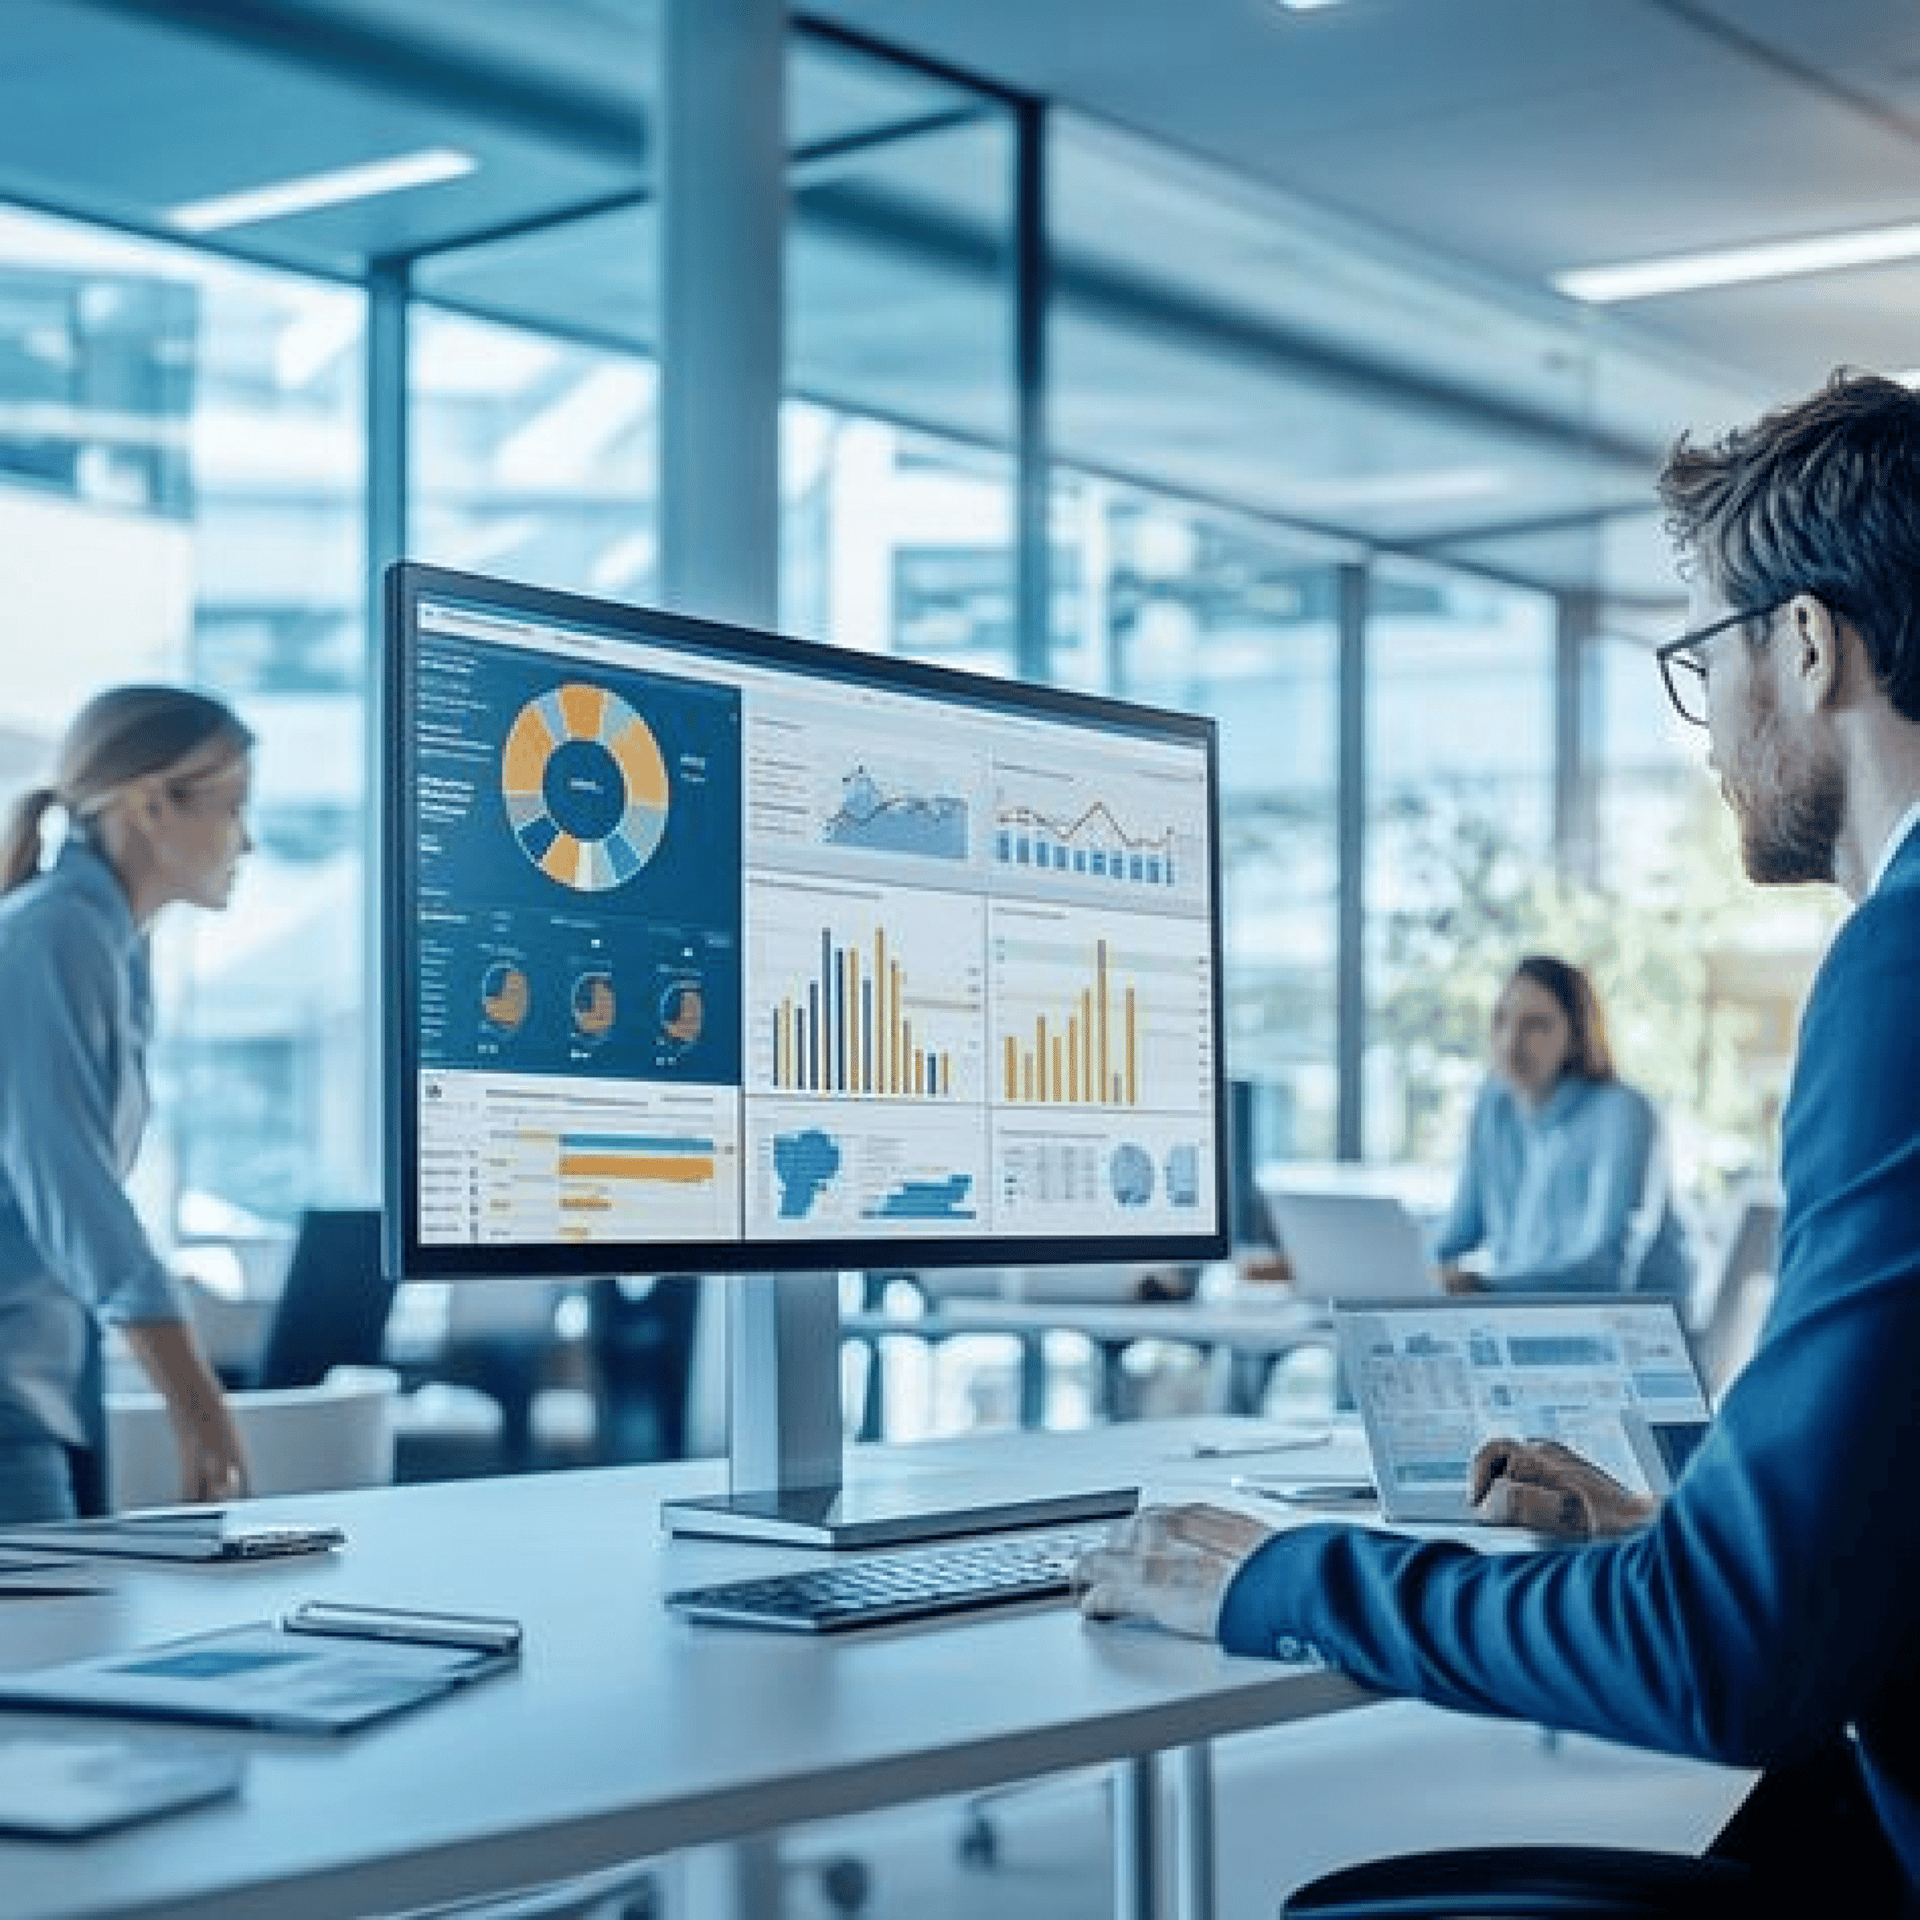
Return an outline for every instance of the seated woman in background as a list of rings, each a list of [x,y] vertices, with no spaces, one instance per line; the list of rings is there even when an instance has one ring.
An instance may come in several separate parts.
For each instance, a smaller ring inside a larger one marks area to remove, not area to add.
[[[54,782],[21,796],[0,836],[0,999],[8,1030],[0,1051],[0,1521],[60,1520],[103,1510],[106,1486],[102,1321],[113,1319],[166,1402],[180,1451],[182,1496],[189,1501],[225,1500],[246,1493],[244,1457],[220,1385],[201,1352],[174,1281],[143,1230],[124,1188],[148,1113],[145,1059],[153,1017],[147,934],[160,911],[174,902],[223,910],[246,851],[252,735],[221,702],[180,687],[129,685],[99,694],[75,717],[61,745]],[[52,866],[42,869],[42,817],[59,808],[66,833]]]
[[[1449,1292],[1634,1291],[1688,1297],[1695,1266],[1684,1228],[1672,1204],[1659,1121],[1648,1099],[1615,1074],[1598,997],[1583,971],[1551,955],[1528,955],[1518,963],[1496,1002],[1491,1029],[1491,1071],[1475,1102],[1466,1155],[1453,1201],[1432,1243]]]

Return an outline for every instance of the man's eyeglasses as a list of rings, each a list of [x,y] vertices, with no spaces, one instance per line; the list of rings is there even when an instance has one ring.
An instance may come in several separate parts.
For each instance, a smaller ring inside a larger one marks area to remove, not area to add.
[[[1655,655],[1669,699],[1683,720],[1704,728],[1708,723],[1707,691],[1708,669],[1700,651],[1708,640],[1734,627],[1768,620],[1789,602],[1782,600],[1765,607],[1733,613],[1694,629],[1659,647]]]

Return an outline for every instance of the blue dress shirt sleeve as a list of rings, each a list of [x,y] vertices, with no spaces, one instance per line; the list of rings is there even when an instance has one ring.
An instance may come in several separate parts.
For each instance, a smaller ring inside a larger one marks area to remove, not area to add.
[[[80,909],[39,915],[31,938],[10,942],[0,958],[0,1003],[7,1007],[8,1036],[0,1051],[0,1168],[22,1222],[49,1275],[87,1306],[133,1322],[174,1321],[183,1317],[177,1290],[127,1198],[115,1138],[115,1109],[129,1042],[125,964]]]

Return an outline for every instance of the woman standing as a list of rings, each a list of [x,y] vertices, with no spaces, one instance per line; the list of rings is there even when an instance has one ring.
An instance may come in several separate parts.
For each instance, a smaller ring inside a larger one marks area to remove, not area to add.
[[[105,1511],[106,1480],[102,1321],[114,1320],[165,1400],[180,1450],[182,1494],[190,1502],[234,1498],[246,1492],[245,1463],[223,1393],[195,1338],[173,1278],[148,1241],[124,1188],[149,1111],[144,1062],[153,1022],[147,934],[160,910],[178,901],[218,912],[228,904],[239,859],[247,852],[252,735],[226,706],[206,695],[171,686],[125,686],[100,693],[78,713],[61,743],[54,783],[21,796],[0,835],[0,1192],[0,1520],[52,1520]],[[41,868],[42,818],[55,806],[65,814],[66,838],[51,866]]]
[[[1673,1205],[1657,1114],[1644,1094],[1617,1078],[1597,994],[1581,969],[1550,955],[1528,955],[1518,963],[1496,1002],[1491,1034],[1491,1071],[1477,1098],[1457,1192],[1433,1243],[1449,1291],[1650,1291],[1688,1300],[1694,1263],[1682,1222]],[[1460,1263],[1477,1252],[1482,1264],[1471,1270]]]

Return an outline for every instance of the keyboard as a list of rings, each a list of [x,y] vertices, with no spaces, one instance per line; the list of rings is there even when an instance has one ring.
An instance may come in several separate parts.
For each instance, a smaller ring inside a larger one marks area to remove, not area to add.
[[[799,1632],[826,1633],[1067,1595],[1073,1565],[1082,1552],[1105,1542],[1110,1528],[1104,1524],[1050,1529],[1014,1537],[952,1542],[872,1555],[797,1572],[749,1578],[670,1592],[665,1605],[689,1620]]]

